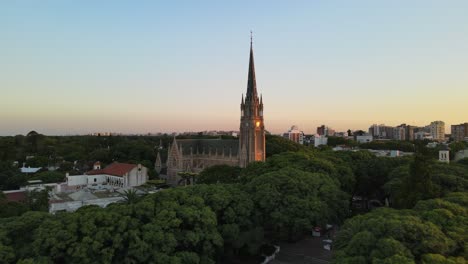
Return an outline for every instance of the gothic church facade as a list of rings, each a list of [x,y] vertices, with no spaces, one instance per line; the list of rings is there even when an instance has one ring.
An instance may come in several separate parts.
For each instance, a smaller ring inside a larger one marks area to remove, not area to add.
[[[256,83],[253,50],[251,39],[247,89],[246,97],[242,96],[240,108],[241,112],[239,140],[205,139],[190,139],[174,140],[168,149],[168,157],[166,162],[167,172],[167,184],[176,185],[181,182],[180,172],[189,172],[198,173],[208,167],[215,165],[225,165],[245,167],[253,161],[265,161],[265,131],[263,115],[263,103],[262,96],[258,97]]]

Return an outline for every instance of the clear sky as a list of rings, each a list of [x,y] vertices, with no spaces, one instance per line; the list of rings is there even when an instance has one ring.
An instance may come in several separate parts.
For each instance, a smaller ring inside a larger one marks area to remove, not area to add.
[[[425,125],[435,120],[445,120],[447,134],[450,125],[468,121],[468,1],[343,1],[133,1],[89,0],[25,1],[0,1],[0,135],[24,134],[31,130],[46,134],[71,134],[109,131],[135,133],[209,130],[213,129],[238,130],[241,94],[246,92],[250,29],[254,31],[254,46],[257,86],[264,99],[266,129],[276,133],[285,131],[294,123],[307,133],[313,133],[318,125],[325,124],[338,130],[367,129],[372,123]]]

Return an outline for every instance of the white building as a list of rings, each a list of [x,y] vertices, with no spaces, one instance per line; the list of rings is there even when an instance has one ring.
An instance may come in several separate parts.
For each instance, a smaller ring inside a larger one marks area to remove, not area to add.
[[[283,134],[283,137],[300,144],[303,145],[304,143],[304,135],[303,131],[300,131],[296,125],[293,125],[289,131]]]
[[[106,185],[119,188],[139,186],[145,183],[148,179],[148,169],[140,164],[113,163],[103,169],[100,169],[100,164],[95,163],[94,170],[88,172],[84,175],[75,175],[73,176],[67,175],[67,182],[68,186],[95,186]]]
[[[440,150],[439,153],[439,160],[440,162],[449,163],[450,161],[449,154],[449,150]]]
[[[359,143],[363,143],[372,142],[373,140],[373,136],[371,135],[359,135],[357,136],[356,137],[356,141]]]
[[[433,138],[431,134],[432,133],[429,133],[424,131],[421,131],[414,133],[414,139],[417,140],[433,140]]]
[[[321,145],[327,145],[328,139],[325,135],[320,135],[316,134],[314,138],[314,146],[317,147]]]

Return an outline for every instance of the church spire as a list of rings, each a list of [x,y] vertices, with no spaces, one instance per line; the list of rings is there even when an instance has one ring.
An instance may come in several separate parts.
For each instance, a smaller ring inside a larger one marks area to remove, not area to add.
[[[247,92],[245,101],[256,101],[258,100],[256,84],[255,71],[254,63],[252,38],[253,40],[252,34],[252,30],[251,33],[250,49],[249,68],[248,77]]]
[[[262,98],[258,96],[257,91],[255,73],[253,51],[253,46],[252,33],[251,31],[250,48],[250,55],[248,76],[247,91],[244,104],[241,101],[241,112],[239,136],[239,163],[240,167],[245,168],[250,162],[259,161],[265,161],[265,131],[263,113],[263,102]]]

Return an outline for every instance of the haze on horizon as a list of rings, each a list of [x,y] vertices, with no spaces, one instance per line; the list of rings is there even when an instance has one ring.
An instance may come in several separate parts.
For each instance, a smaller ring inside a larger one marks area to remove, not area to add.
[[[238,130],[241,94],[246,92],[249,43],[249,30],[254,30],[254,49],[258,91],[264,95],[266,129],[274,133],[286,131],[294,123],[307,133],[314,133],[317,126],[325,124],[339,131],[350,129],[367,129],[372,123],[426,125],[435,120],[443,120],[446,124],[446,133],[450,133],[450,125],[468,121],[468,28],[468,1],[397,1],[389,2],[363,1],[160,1],[5,1],[0,4],[0,89],[0,135],[26,134],[32,129],[44,134],[82,134],[107,131],[129,133],[218,130]]]

